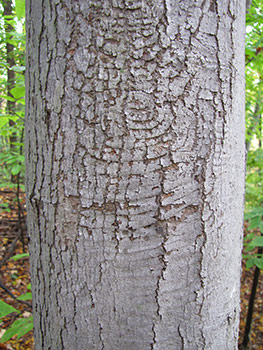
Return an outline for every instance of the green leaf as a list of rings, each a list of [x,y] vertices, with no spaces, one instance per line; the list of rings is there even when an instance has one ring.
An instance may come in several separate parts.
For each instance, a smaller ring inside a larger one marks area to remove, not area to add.
[[[16,146],[20,146],[18,147],[23,146],[24,146],[24,143],[18,142],[10,142],[11,145]]]
[[[16,261],[17,260],[21,259],[25,257],[29,257],[29,253],[21,253],[23,254],[18,254],[11,257],[10,259],[11,261],[11,259]]]
[[[17,300],[31,300],[32,298],[32,293],[30,292],[26,292],[28,293],[23,294],[18,297],[17,296]]]
[[[251,230],[255,228],[259,228],[261,223],[261,217],[257,217],[259,216],[255,217],[254,217],[249,220],[249,225],[248,229]]]
[[[243,259],[249,259],[252,257],[251,253],[250,255],[246,254],[248,255],[245,254],[242,254]]]
[[[33,329],[33,317],[31,316],[27,318],[22,318],[18,319],[12,323],[12,324],[6,331],[0,340],[3,343],[7,341],[13,337],[13,336],[17,335],[17,339],[19,339],[24,335]]]
[[[0,119],[0,129],[4,127],[8,122],[9,121],[9,117],[3,116],[1,116]]]
[[[4,187],[15,188],[17,187],[17,184],[13,184],[8,182],[3,182],[1,183],[0,184],[0,188]],[[23,188],[24,190],[24,185]]]
[[[246,268],[250,269],[251,268],[255,265],[255,259],[256,258],[253,257],[249,258],[246,262]]]
[[[260,258],[255,258],[255,264],[259,269],[263,269],[263,258],[262,257]]]
[[[255,247],[263,247],[263,236],[259,236],[257,237],[256,237],[252,240],[250,244]]]
[[[254,238],[255,234],[252,232],[244,236],[244,242],[249,241]]]
[[[11,93],[15,99],[18,99],[25,96],[25,88],[24,86],[20,87],[18,87],[18,86],[10,90]]]
[[[16,48],[19,41],[17,40],[19,39],[13,38],[11,39],[7,39],[6,42],[11,45],[15,47]]]
[[[12,175],[16,175],[20,173],[22,166],[20,164],[16,164],[13,168],[12,166],[11,173]]]
[[[25,99],[19,99],[17,102],[17,104],[24,105],[25,105]]]
[[[0,207],[3,208],[8,208],[9,204],[7,203],[0,203]]]
[[[8,203],[0,203],[0,209],[5,212],[9,212],[10,214],[11,210],[11,208],[10,210]]]
[[[25,110],[21,111],[17,111],[16,114],[18,116],[22,119],[24,119],[25,114],[24,111]]]
[[[16,154],[15,156],[7,154],[2,154],[1,157],[2,160],[5,160],[6,164],[12,164],[12,165],[17,163],[17,158]]]
[[[18,17],[19,21],[20,19],[25,17],[25,0],[15,0],[15,2],[16,16]]]
[[[5,118],[5,117],[9,119],[10,120],[14,121],[15,123],[18,119],[18,116],[9,114],[0,114],[1,117]],[[17,127],[13,126],[9,126],[9,128],[12,128],[14,132],[16,131],[15,128]],[[0,99],[2,97],[1,95]]]
[[[18,73],[21,73],[25,71],[25,66],[13,66],[9,69]]]
[[[249,244],[248,244],[245,249],[246,253],[247,252],[253,251],[255,247],[253,245]]]
[[[245,220],[249,220],[250,218],[259,217],[263,216],[263,208],[261,207],[255,207],[253,208],[247,212],[246,212],[245,216]]]
[[[7,62],[5,61],[0,61],[0,66],[4,67],[5,68],[9,67],[8,66]]]
[[[5,19],[9,19],[10,20],[14,18],[14,16],[12,15],[3,15],[2,17]]]
[[[5,95],[1,95],[1,99],[3,99],[13,102],[17,101],[15,99],[9,96]]]
[[[0,318],[1,318],[11,313],[15,312],[19,313],[19,311],[10,305],[1,300],[0,301]]]
[[[246,46],[245,53],[247,56],[254,56],[256,53],[256,49],[247,47]]]

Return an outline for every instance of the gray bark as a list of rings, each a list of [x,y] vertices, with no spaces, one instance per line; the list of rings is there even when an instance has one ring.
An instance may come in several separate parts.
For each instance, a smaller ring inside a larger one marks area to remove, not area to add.
[[[55,350],[164,350],[237,349],[239,308],[239,283],[241,266],[242,220],[244,182],[244,35],[245,2],[236,0],[146,0],[52,0],[27,0],[27,107],[26,130],[27,166],[27,200],[33,292],[36,349]]]
[[[252,0],[246,0],[246,13],[248,13],[252,2]]]

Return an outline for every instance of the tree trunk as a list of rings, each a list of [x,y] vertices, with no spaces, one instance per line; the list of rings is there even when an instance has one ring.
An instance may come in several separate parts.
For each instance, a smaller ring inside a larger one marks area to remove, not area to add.
[[[244,29],[245,1],[227,0],[214,1],[136,0],[58,0],[27,0],[27,115],[26,126],[27,170],[27,200],[33,292],[36,349],[55,350],[164,350],[237,349],[244,179]]]

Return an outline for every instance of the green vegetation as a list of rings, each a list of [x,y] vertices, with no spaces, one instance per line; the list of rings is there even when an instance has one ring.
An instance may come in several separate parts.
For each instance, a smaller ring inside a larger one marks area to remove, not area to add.
[[[24,187],[24,126],[25,84],[24,80],[25,62],[25,23],[24,12],[25,0],[16,0],[14,5],[12,0],[1,0],[0,3],[0,162],[1,168],[0,187],[16,187],[19,183],[22,188]]]
[[[246,190],[246,201],[245,218],[249,223],[250,234],[246,235],[244,243],[245,247],[245,256],[247,269],[255,265],[260,269],[263,269],[263,255],[262,257],[263,237],[259,234],[263,235],[263,156],[262,133],[263,91],[263,75],[262,71],[263,63],[263,17],[262,12],[263,4],[263,0],[253,0],[251,7],[246,20],[247,27],[246,44],[246,137],[247,159]]]
[[[10,305],[1,300],[0,301],[0,319],[12,313],[15,313],[18,318],[11,324],[2,337],[1,340],[2,343],[6,342],[16,335],[18,340],[19,339],[24,335],[33,329],[33,318],[31,314],[32,313],[25,313],[21,315],[21,312]],[[32,299],[32,295],[30,291],[31,289],[31,285],[29,283],[27,287],[29,291],[29,292],[26,293],[18,297],[17,300],[24,301],[30,300]]]
[[[29,312],[25,312],[23,313],[12,306],[1,300],[0,301],[0,320],[5,317],[12,314],[16,317],[15,321],[8,327],[3,335],[0,340],[2,343],[6,342],[15,336],[19,339],[24,335],[31,331],[33,328],[33,315]],[[31,285],[30,282],[27,286],[28,291],[15,299],[23,303],[27,303],[27,301],[32,300]],[[24,254],[20,254],[16,255],[11,258],[12,260],[16,261],[23,258],[28,256],[28,252]],[[30,303],[26,305],[30,305]]]
[[[25,65],[25,0],[0,0],[0,164],[1,168],[0,179],[0,188],[16,188],[17,196],[17,203],[19,207],[19,195],[20,189],[24,189],[24,170],[25,166],[24,157],[24,129],[25,81],[24,77]],[[0,301],[0,319],[11,313],[15,313],[16,318],[3,335],[0,341],[4,343],[16,335],[18,339],[30,331],[33,327],[33,321],[31,313],[24,315],[18,310],[3,301]],[[31,286],[28,285],[29,292],[17,298],[21,302],[32,299],[30,290]],[[0,210],[9,210],[4,202],[0,206]]]

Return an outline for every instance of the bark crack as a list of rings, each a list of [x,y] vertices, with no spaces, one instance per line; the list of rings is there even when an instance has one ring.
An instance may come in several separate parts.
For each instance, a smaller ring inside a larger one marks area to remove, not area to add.
[[[168,225],[166,222],[165,227],[163,222],[160,222],[156,228],[157,233],[163,237],[161,245],[162,250],[163,254],[159,255],[159,260],[162,266],[162,268],[159,277],[158,276],[155,292],[155,298],[157,306],[156,312],[160,322],[162,321],[162,317],[160,299],[161,281],[165,279],[164,275],[167,268],[168,262],[166,258],[168,254],[167,250],[165,245],[168,239]],[[159,195],[156,196],[157,208],[157,212],[156,216],[157,220],[160,220],[161,216],[162,201],[162,197],[165,192],[164,189],[164,175],[165,171],[162,165],[160,175],[161,173],[160,180],[160,190]],[[150,349],[154,350],[157,343],[157,336],[156,327],[159,322],[155,322],[152,327],[153,337],[153,342]]]
[[[101,350],[104,350],[105,349],[105,345],[103,337],[103,325],[102,327],[101,323],[99,323],[99,337],[101,344],[102,348],[101,346]]]
[[[182,333],[180,325],[178,325],[178,328],[177,328],[179,336],[181,340],[182,347],[181,350],[184,350],[185,348],[185,339]]]

